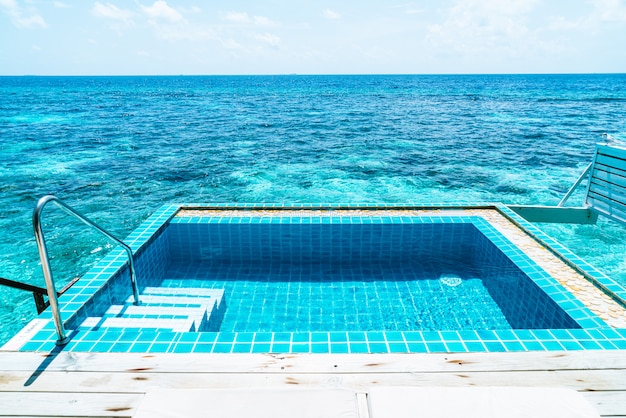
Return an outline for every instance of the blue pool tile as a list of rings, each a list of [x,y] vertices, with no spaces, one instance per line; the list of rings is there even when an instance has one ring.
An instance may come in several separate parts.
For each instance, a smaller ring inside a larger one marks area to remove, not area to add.
[[[432,342],[426,341],[428,352],[440,353],[447,352],[447,348],[443,342]]]
[[[382,332],[368,332],[367,335],[368,342],[372,343],[383,342],[385,341],[385,334]]]
[[[306,343],[293,343],[291,346],[291,352],[294,353],[309,353],[310,351],[310,344]]]
[[[290,351],[290,344],[288,343],[273,343],[271,349],[271,353],[289,353]]]
[[[152,343],[140,342],[135,342],[131,347],[129,351],[129,352],[140,353],[144,353],[149,351],[151,344]]]
[[[344,354],[349,353],[349,345],[346,343],[331,343],[330,346],[330,352],[334,354]]]
[[[350,343],[349,345],[350,353],[368,353],[368,345],[365,343],[358,342],[360,343]]]
[[[307,332],[301,332],[297,333],[294,333],[292,337],[292,341],[294,344],[297,343],[303,343],[311,341],[311,334]]]
[[[91,349],[92,352],[110,352],[112,348],[114,343],[112,342],[97,342]],[[152,346],[151,348],[151,352],[153,350]]]
[[[515,341],[503,341],[502,344],[504,344],[506,351],[524,351],[524,347],[521,342]]]
[[[408,351],[412,353],[424,353],[428,352],[428,350],[426,344],[422,342],[407,342]]]
[[[217,333],[203,332],[204,333],[199,333],[199,336],[197,340],[197,343],[212,343],[216,341],[217,337]]]
[[[466,341],[465,344],[466,347],[468,352],[483,352],[487,351],[486,347],[485,346],[482,342],[474,341]]]
[[[234,340],[238,343],[251,343],[254,341],[255,333],[251,332],[238,332],[236,336],[236,340]]]
[[[255,342],[252,347],[252,353],[268,353],[270,352],[271,344],[267,343],[257,343]]]
[[[431,342],[438,342],[442,341],[441,339],[441,335],[439,332],[435,331],[424,331],[423,334],[424,341],[428,343]]]
[[[313,332],[311,335],[311,340],[313,343],[324,342],[328,342],[329,340],[329,335],[328,333],[320,332]]]
[[[356,342],[367,342],[365,332],[361,332],[351,331],[349,332],[348,333],[348,338],[351,343]]]
[[[114,352],[128,352],[133,344],[130,342],[117,342],[113,344],[111,351]]]
[[[35,341],[29,341],[20,348],[20,351],[45,351],[41,349],[41,348],[44,343],[43,342]]]
[[[188,332],[190,333],[182,333],[182,334],[178,340],[179,344],[184,342],[189,343],[195,343],[198,339],[200,334],[198,333],[193,332],[195,333]]]
[[[222,343],[218,342],[214,344],[213,351],[215,353],[231,353],[231,352],[233,348],[233,344],[231,343]]]
[[[442,340],[447,342],[448,341],[460,341],[460,335],[455,331],[440,331],[439,333]]]
[[[252,344],[250,343],[235,343],[232,350],[232,353],[250,353],[252,349]]]
[[[273,334],[269,333],[260,332],[255,334],[254,341],[256,343],[270,343],[272,340],[272,335]]]
[[[622,350],[626,349],[626,340],[622,340],[614,340],[612,341],[614,345],[615,345],[617,349]]]
[[[291,342],[291,333],[283,332],[281,333],[275,333],[273,338],[273,342],[275,343],[279,342],[283,343],[287,343]]]
[[[394,353],[404,353],[408,352],[407,346],[406,343],[402,342],[388,342],[389,352]]]
[[[194,347],[193,351],[195,352],[202,353],[209,353],[211,352],[213,348],[213,344],[209,343],[197,343]]]
[[[466,347],[463,343],[459,342],[446,342],[445,345],[447,349],[446,351],[451,352],[458,353],[463,352],[467,352],[467,348]]]
[[[423,336],[421,332],[415,331],[405,331],[404,333],[403,331],[404,338],[407,343],[410,342],[419,342],[423,341]]]
[[[369,351],[372,353],[385,353],[389,352],[387,345],[388,344],[377,342],[371,342],[367,345],[369,346]]]
[[[543,340],[541,342],[545,349],[551,351],[556,351],[563,350],[563,346],[558,342],[556,341]]]
[[[386,339],[389,343],[394,342],[404,342],[404,337],[402,332],[394,331],[388,331],[386,332],[385,333]]]
[[[178,342],[174,347],[172,351],[172,352],[177,353],[189,353],[193,351],[195,343],[182,343]]]
[[[232,343],[234,342],[237,335],[236,333],[232,332],[221,332],[218,334],[217,341],[219,343]]]
[[[503,352],[507,351],[507,349],[503,343],[495,341],[485,341],[484,344],[486,348],[489,352]]]
[[[572,340],[564,340],[560,341],[560,343],[564,348],[566,350],[579,350],[583,348],[581,344],[576,341]]]
[[[331,332],[330,335],[330,341],[331,343],[340,342],[346,342],[348,341],[348,337],[346,332]]]
[[[72,351],[81,352],[90,352],[93,347],[96,343],[92,341],[82,341],[84,342],[79,342],[75,344],[73,348],[71,348]],[[70,347],[66,347],[66,349],[70,349]]]
[[[311,353],[329,353],[330,351],[329,345],[327,342],[326,344],[320,343],[314,343],[312,344],[311,345]]]
[[[615,344],[611,341],[607,340],[598,340],[597,342],[603,349],[608,350],[612,350],[617,348]]]

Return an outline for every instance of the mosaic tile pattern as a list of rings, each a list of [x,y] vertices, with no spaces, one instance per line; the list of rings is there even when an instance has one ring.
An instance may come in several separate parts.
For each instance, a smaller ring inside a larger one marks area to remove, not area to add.
[[[62,349],[72,351],[117,352],[141,352],[274,353],[365,353],[448,352],[556,350],[598,350],[626,348],[626,330],[610,328],[571,295],[520,251],[486,223],[471,221],[474,225],[528,276],[582,327],[578,329],[521,329],[410,331],[392,331],[238,332],[178,332],[149,328],[116,329],[103,327],[98,330],[79,328],[70,331],[71,341]],[[115,250],[93,269],[73,288],[59,299],[65,319],[75,315],[81,306],[96,293],[108,292],[111,300],[121,297],[117,293],[120,286],[106,287],[105,283],[114,276],[124,279],[125,254]],[[167,254],[169,242],[158,243],[161,236],[154,236],[174,215],[179,207],[171,204],[160,209],[125,240],[134,250],[144,254],[144,262],[155,269],[153,273],[157,276],[172,266]],[[53,323],[49,321],[22,345],[21,350],[49,351],[55,347],[56,336]],[[602,285],[615,290],[618,299],[624,295],[624,290],[599,273],[594,271],[583,262],[582,266]],[[328,205],[333,208],[422,209],[426,207],[401,205]],[[279,207],[302,208],[319,207],[323,205],[228,205],[214,205],[223,208],[275,208]],[[505,208],[497,208],[541,237],[541,232],[528,224]],[[434,216],[422,222],[456,222],[442,211],[441,216]],[[194,217],[186,219],[174,218],[173,223],[195,223],[216,222]],[[151,240],[161,246],[158,251],[139,247]],[[440,205],[440,209],[463,210],[458,206]],[[363,222],[363,218],[347,219],[339,222]],[[554,243],[560,252],[569,256],[567,250]],[[405,221],[400,218],[389,221],[401,224]],[[40,318],[50,318],[49,310]],[[551,242],[550,237],[542,236],[546,242]],[[150,283],[150,277],[144,277],[144,282]],[[118,293],[130,295],[129,286],[127,291]],[[196,204],[190,207],[210,207]]]
[[[526,328],[577,328],[577,324],[516,267],[498,248],[477,229],[476,225],[491,234],[493,240],[508,245],[481,217],[447,217],[443,221],[429,217],[376,218],[325,218],[327,223],[311,224],[314,218],[266,218],[269,222],[263,223],[261,218],[206,218],[193,224],[175,219],[167,230],[173,262],[163,286],[183,286],[191,279],[194,286],[229,289],[227,298],[230,302],[226,317],[226,330],[239,331],[354,330],[420,330]],[[462,279],[459,286],[448,286],[439,278],[448,274]]]

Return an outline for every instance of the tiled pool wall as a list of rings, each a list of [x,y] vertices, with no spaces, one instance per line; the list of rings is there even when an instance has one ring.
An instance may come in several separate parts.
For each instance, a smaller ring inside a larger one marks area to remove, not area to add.
[[[270,218],[175,218],[167,229],[170,243],[172,263],[193,263],[213,261],[221,262],[314,263],[330,263],[334,264],[368,262],[398,263],[414,258],[442,257],[462,259],[474,254],[471,239],[474,235],[475,228],[469,219],[455,218],[446,223],[421,222],[422,219],[405,218],[402,223],[392,223],[393,219],[342,218],[298,218],[294,217]]]
[[[509,253],[521,252],[513,257],[525,269],[526,273],[501,250],[497,244],[507,247],[511,246],[504,237],[493,236],[489,239],[477,229],[472,239],[476,248],[474,252],[476,265],[480,270],[480,277],[492,296],[497,302],[513,329],[542,329],[559,328],[570,329],[582,327],[565,311],[575,307],[585,309],[581,303],[553,283],[547,284],[553,279],[539,268],[518,249],[513,246],[508,249]],[[476,222],[485,231],[492,234],[491,227],[480,217]],[[549,284],[549,295],[535,281],[530,279],[529,275],[533,275],[544,285]],[[587,311],[577,317],[585,321],[589,319],[595,320],[594,316]],[[562,302],[560,307],[558,302]]]
[[[262,353],[385,353],[474,352],[589,350],[626,349],[626,329],[615,329],[608,326],[568,293],[518,249],[481,219],[473,224],[510,260],[565,309],[582,328],[560,329],[528,329],[460,331],[356,332],[253,333],[249,332],[214,332],[184,333],[167,331],[134,329],[122,330],[117,329],[97,330],[79,329],[70,331],[72,341],[62,348],[69,351],[114,352],[149,352]],[[97,292],[111,292],[104,284],[115,274],[123,283],[125,274],[117,272],[125,263],[124,253],[113,251],[60,299],[61,310],[65,318],[78,313],[83,305]],[[136,251],[172,219],[172,224],[199,224],[217,222],[236,222],[223,218],[172,218],[181,206],[166,204],[132,233],[125,241]],[[573,260],[605,287],[618,292],[617,298],[626,294],[623,288],[597,271],[529,223],[505,207],[480,207],[499,211],[546,242],[555,245],[560,253]],[[171,253],[171,237],[161,233],[154,241],[156,245],[144,251],[136,262],[138,271],[145,269],[158,278],[167,268],[171,257],[162,255]],[[55,348],[56,335],[53,324],[51,319],[20,348],[25,351],[49,351]],[[455,222],[454,217],[444,216],[423,217],[423,222]],[[254,209],[262,205],[218,205],[217,209]],[[400,207],[387,205],[366,205],[370,209],[394,210]],[[294,205],[287,206],[294,209],[318,208],[322,205]],[[444,209],[476,209],[472,207],[440,205]],[[332,205],[328,208],[357,208],[361,205]],[[121,296],[113,291],[109,297],[112,302]],[[403,206],[399,209],[424,209],[417,206]],[[403,223],[403,218],[395,217],[389,221]],[[50,319],[49,310],[40,316],[44,319]],[[245,222],[269,222],[262,218]],[[343,222],[362,222],[357,218]],[[88,309],[101,310],[95,305]],[[275,205],[282,208],[286,205]]]

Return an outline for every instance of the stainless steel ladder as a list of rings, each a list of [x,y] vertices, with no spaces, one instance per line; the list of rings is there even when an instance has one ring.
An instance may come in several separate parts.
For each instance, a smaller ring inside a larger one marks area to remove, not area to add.
[[[47,247],[41,221],[43,210],[47,204],[51,202],[68,214],[73,216],[102,234],[124,248],[128,257],[129,272],[135,305],[140,305],[139,295],[134,266],[132,250],[128,245],[69,206],[53,195],[46,195],[39,200],[33,213],[32,219],[35,237],[36,239],[43,272],[46,284],[48,298],[58,336],[57,345],[65,345],[69,340],[65,330],[59,309],[57,293],[49,261]]]

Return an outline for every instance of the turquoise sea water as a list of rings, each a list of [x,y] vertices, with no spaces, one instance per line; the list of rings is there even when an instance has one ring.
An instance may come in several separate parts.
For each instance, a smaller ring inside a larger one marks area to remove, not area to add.
[[[556,204],[587,164],[603,132],[626,141],[626,74],[610,75],[341,76],[139,77],[0,77],[0,276],[44,286],[31,226],[31,213],[38,198],[52,192],[115,234],[124,237],[161,204],[171,202],[395,202],[448,203],[487,202]],[[548,233],[616,280],[626,283],[624,227],[603,221],[600,226],[540,225]],[[111,246],[50,206],[45,217],[61,228],[47,228],[55,276],[61,283],[84,271]],[[0,344],[36,315],[31,294],[0,287]]]

